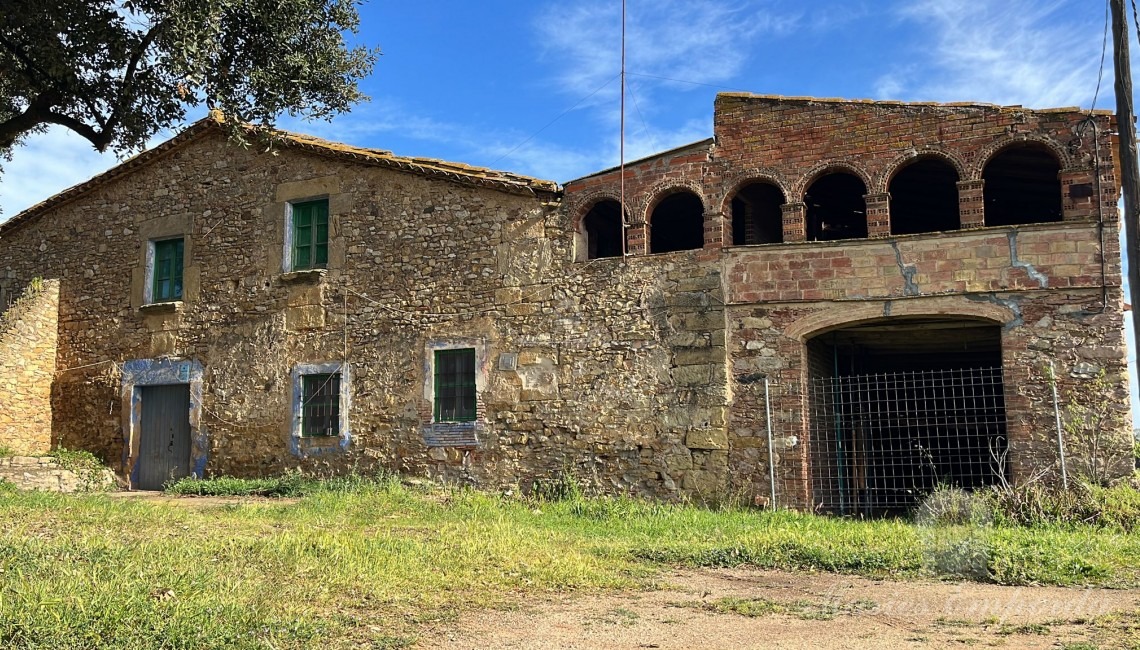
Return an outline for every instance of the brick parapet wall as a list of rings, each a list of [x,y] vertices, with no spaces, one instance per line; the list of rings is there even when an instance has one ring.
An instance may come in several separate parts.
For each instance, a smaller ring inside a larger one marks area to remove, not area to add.
[[[51,394],[56,365],[57,345],[57,322],[60,286],[58,281],[49,280],[27,288],[20,299],[0,316],[0,437],[0,446],[18,454],[44,453],[50,450],[52,417]]]
[[[845,300],[1013,290],[1088,288],[1121,286],[1119,231],[1112,223],[1105,227],[1103,237],[1105,262],[1103,279],[1097,223],[1063,223],[988,229],[983,231],[953,232],[872,240],[738,247],[726,253],[727,298],[734,303],[801,300]]]

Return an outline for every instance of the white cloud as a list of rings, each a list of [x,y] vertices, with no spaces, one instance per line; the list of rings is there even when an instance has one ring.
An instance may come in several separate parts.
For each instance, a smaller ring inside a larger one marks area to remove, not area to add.
[[[742,70],[750,55],[748,44],[762,34],[773,35],[791,33],[800,19],[799,14],[779,14],[771,10],[770,3],[753,1],[727,3],[717,0],[631,0],[627,13],[627,70],[633,73],[711,84],[730,80]],[[579,97],[592,92],[620,72],[620,3],[587,0],[570,6],[563,2],[540,16],[539,34],[545,57],[561,69],[555,76],[562,91]],[[607,101],[617,93],[616,87],[599,94]]]
[[[929,32],[929,38],[920,38],[913,54],[923,65],[898,67],[878,80],[876,88],[881,97],[944,101],[972,100],[1037,107],[1089,105],[1095,89],[1103,31],[1103,14],[1090,9],[1089,3],[1060,0],[917,0],[903,3],[896,16]],[[1111,100],[1111,75],[1109,70],[1098,106],[1107,106]]]

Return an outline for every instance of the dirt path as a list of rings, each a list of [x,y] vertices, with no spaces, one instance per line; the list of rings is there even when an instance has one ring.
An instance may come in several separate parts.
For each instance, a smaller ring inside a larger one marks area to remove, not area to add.
[[[1071,589],[1034,587],[1024,588],[919,581],[889,582],[847,576],[744,570],[678,571],[665,578],[656,591],[560,598],[531,603],[515,611],[473,612],[423,635],[416,648],[632,648],[936,648],[976,646],[1010,648],[1128,648],[1140,645],[1140,590]]]

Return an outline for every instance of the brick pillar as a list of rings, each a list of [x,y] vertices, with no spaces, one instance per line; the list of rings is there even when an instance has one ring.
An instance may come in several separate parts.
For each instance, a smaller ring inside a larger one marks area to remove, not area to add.
[[[781,206],[783,230],[783,242],[798,242],[806,240],[806,204],[801,202],[795,203],[788,203]]]
[[[726,237],[726,220],[718,210],[717,212],[708,212],[704,214],[704,249],[719,249],[723,247],[726,241],[731,242],[731,232],[727,233],[727,240]]]
[[[1093,169],[1067,169],[1060,172],[1060,178],[1063,202],[1063,220],[1068,221],[1095,218],[1097,214],[1095,179]]]
[[[867,232],[869,238],[884,238],[890,236],[891,232],[889,203],[890,197],[889,193],[865,194]]]
[[[648,225],[643,222],[629,225],[626,230],[626,238],[627,254],[632,255],[643,255],[647,253],[648,245]]]
[[[959,201],[960,229],[966,229],[979,228],[984,226],[984,197],[983,192],[984,180],[974,180],[972,181],[961,181],[957,182]]]

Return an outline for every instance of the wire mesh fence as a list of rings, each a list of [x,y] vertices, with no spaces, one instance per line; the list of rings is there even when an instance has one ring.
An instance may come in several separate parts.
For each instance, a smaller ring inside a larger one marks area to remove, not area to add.
[[[775,504],[843,515],[879,516],[907,512],[938,485],[972,489],[1001,483],[1008,478],[1008,445],[1003,373],[1000,367],[885,372],[843,376],[812,377],[801,387],[798,382],[765,384],[766,402],[774,409],[773,436],[780,464],[776,469]]]

